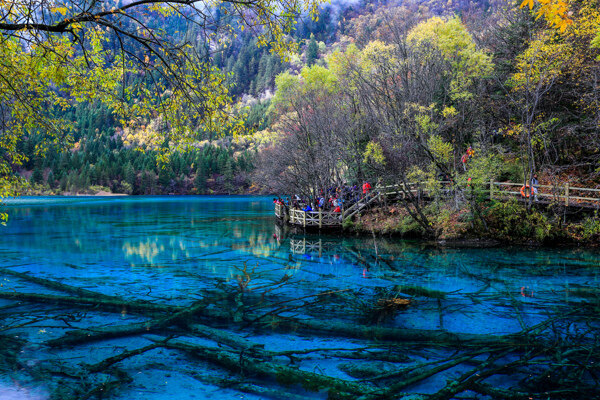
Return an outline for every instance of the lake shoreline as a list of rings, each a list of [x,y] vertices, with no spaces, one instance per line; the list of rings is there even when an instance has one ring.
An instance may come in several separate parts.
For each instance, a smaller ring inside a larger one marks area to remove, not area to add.
[[[553,220],[549,213],[532,210],[531,215],[535,216],[531,221],[527,219],[527,211],[520,205],[510,211],[523,214],[516,223],[508,218],[498,220],[498,215],[492,214],[485,216],[486,225],[460,221],[452,216],[441,221],[435,219],[439,215],[429,215],[434,222],[435,237],[427,233],[413,221],[408,219],[404,210],[396,205],[379,207],[366,213],[356,220],[346,222],[344,230],[356,235],[401,238],[400,239],[413,239],[431,243],[441,247],[487,248],[516,245],[531,247],[555,246],[563,248],[577,248],[584,247],[595,248],[600,246],[600,223],[596,214],[566,222]],[[504,208],[511,207],[511,203],[503,205]]]
[[[272,194],[252,191],[243,191],[239,193],[232,193],[224,191],[214,191],[210,193],[168,193],[146,194],[134,194],[114,192],[105,190],[84,192],[69,192],[67,191],[58,193],[51,191],[41,191],[37,190],[29,191],[25,190],[18,197],[28,196],[29,197],[57,197],[80,196],[128,196],[132,197],[151,196],[277,196]]]
[[[433,245],[437,247],[452,248],[490,248],[515,245],[531,247],[557,246],[563,248],[595,248],[600,247],[600,233],[593,233],[585,240],[578,236],[577,230],[581,228],[579,224],[574,223],[559,227],[551,226],[555,231],[551,232],[553,236],[549,236],[541,240],[537,240],[533,237],[516,237],[498,236],[493,232],[484,232],[480,227],[475,229],[457,221],[450,231],[442,231],[440,235],[434,238],[430,235],[424,234],[423,230],[415,229],[415,224],[411,227],[406,224],[406,214],[402,208],[397,205],[390,205],[376,208],[366,213],[354,221],[347,223],[345,227],[339,231],[343,236],[386,237],[398,239],[415,240]],[[64,192],[60,194],[25,194],[18,197],[52,197],[56,198],[71,197],[97,197],[132,198],[148,196],[167,197],[180,197],[213,196],[236,197],[246,196],[267,197],[274,196],[270,194],[258,194],[254,193],[236,194],[220,193],[206,194],[172,194],[150,195],[131,195],[123,193],[114,193],[101,190],[92,194]]]
[[[471,249],[484,248],[499,248],[516,246],[527,248],[544,248],[550,246],[563,249],[575,249],[579,248],[584,249],[595,249],[600,247],[600,241],[584,242],[568,241],[570,242],[551,241],[547,242],[525,241],[505,241],[493,238],[485,237],[477,237],[467,236],[459,238],[447,239],[433,239],[427,236],[409,235],[404,235],[395,233],[359,230],[353,229],[336,231],[343,236],[348,237],[369,238],[367,237],[384,238],[414,241],[427,246],[442,248]]]

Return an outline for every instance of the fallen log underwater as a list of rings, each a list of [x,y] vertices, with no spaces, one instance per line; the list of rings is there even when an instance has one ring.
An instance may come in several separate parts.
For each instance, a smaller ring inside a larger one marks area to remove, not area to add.
[[[120,313],[125,309],[141,314],[145,311],[150,315],[155,316],[157,312],[174,313],[174,315],[139,323],[109,327],[101,327],[70,331],[63,337],[48,342],[51,346],[69,345],[156,331],[174,324],[179,320],[194,316],[213,319],[219,321],[230,322],[229,313],[206,309],[206,304],[202,303],[191,308],[184,309],[162,305],[147,305],[130,302],[126,300],[99,299],[13,292],[0,292],[0,298],[34,302],[86,307],[91,307],[97,310]],[[527,334],[492,335],[461,333],[454,333],[442,330],[428,330],[404,328],[395,328],[376,326],[364,326],[331,320],[324,321],[273,316],[268,320],[261,323],[273,330],[319,333],[329,336],[383,341],[402,342],[406,341],[444,344],[454,346],[482,346],[507,345],[532,347],[535,343],[535,339]],[[261,316],[248,314],[243,317],[246,322],[252,322]],[[199,331],[201,326],[197,325]]]
[[[216,380],[205,377],[212,384],[253,392],[262,392],[274,397],[282,396],[287,386],[299,386],[308,392],[326,392],[331,399],[360,399],[403,398],[402,391],[450,369],[475,365],[461,376],[436,392],[422,398],[447,399],[468,391],[495,398],[522,398],[543,393],[549,398],[559,398],[566,389],[552,388],[538,393],[530,387],[496,387],[484,381],[490,377],[516,370],[529,371],[547,366],[555,374],[567,368],[578,368],[578,392],[569,392],[571,399],[587,398],[597,379],[587,366],[591,361],[600,362],[599,346],[583,334],[569,336],[556,328],[563,316],[552,316],[546,321],[515,334],[497,335],[454,333],[443,330],[430,330],[364,325],[349,322],[285,315],[271,311],[281,309],[288,311],[295,308],[281,308],[281,300],[268,306],[263,314],[257,312],[252,299],[244,310],[244,292],[236,289],[200,299],[185,307],[111,296],[42,278],[4,269],[0,272],[71,296],[1,291],[0,298],[27,304],[57,304],[62,307],[79,308],[92,312],[121,314],[123,310],[144,317],[147,321],[105,326],[73,327],[61,336],[47,340],[44,344],[58,350],[71,346],[86,346],[92,343],[133,336],[150,343],[102,359],[92,364],[78,364],[76,373],[57,366],[39,366],[45,374],[61,376],[62,382],[53,393],[53,398],[68,399],[104,398],[110,392],[114,393],[131,383],[132,378],[123,363],[161,348],[182,353],[213,365],[238,378]],[[363,380],[346,379],[305,370],[300,366],[318,355],[324,359],[346,359],[393,362],[395,369]],[[246,337],[251,332],[265,333],[282,332],[297,335],[316,335],[328,339],[348,338],[360,343],[362,347],[345,349],[331,347],[278,351]],[[413,362],[406,354],[419,354],[424,349],[446,349],[451,355],[429,362]],[[275,388],[260,390],[263,386],[238,380],[249,376],[264,380],[266,386],[278,383]],[[21,343],[12,341],[11,346],[0,344],[0,351],[14,353]],[[572,385],[577,374],[571,373],[562,386]],[[196,343],[197,337],[210,341],[211,345]],[[303,296],[298,308],[308,304]],[[411,291],[416,294],[424,292],[411,286]],[[231,310],[232,303],[243,309]],[[318,294],[313,296],[315,302],[321,301]],[[149,339],[148,333],[159,335]],[[298,299],[284,300],[286,304]],[[76,376],[77,380],[64,377]]]

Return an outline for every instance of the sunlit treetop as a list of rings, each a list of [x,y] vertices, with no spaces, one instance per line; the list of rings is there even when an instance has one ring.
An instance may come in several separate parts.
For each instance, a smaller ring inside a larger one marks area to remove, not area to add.
[[[530,91],[537,90],[539,91],[552,85],[565,73],[570,69],[574,69],[575,65],[578,61],[574,56],[573,48],[566,43],[557,41],[550,35],[546,32],[542,32],[539,36],[530,41],[528,48],[517,57],[516,72],[509,81],[510,84],[514,90]]]
[[[573,23],[572,17],[573,13],[569,9],[568,2],[564,0],[525,0],[521,3],[520,8],[528,7],[531,10],[535,10],[536,19],[543,18],[553,27],[563,32]]]
[[[519,70],[534,71],[531,77],[542,76],[552,76],[557,74],[558,69],[562,69],[563,73],[567,72],[573,76],[583,75],[587,69],[591,68],[594,64],[589,60],[589,56],[594,54],[594,47],[600,47],[600,4],[599,0],[581,1],[560,1],[538,0],[540,4],[536,12],[538,17],[542,16],[550,23],[550,29],[540,33],[530,41],[529,47],[518,59]],[[522,6],[532,6],[532,2],[525,1]]]
[[[449,72],[451,76],[451,96],[455,100],[472,98],[472,86],[475,79],[485,76],[491,72],[492,68],[491,57],[483,51],[478,49],[472,36],[457,16],[447,20],[439,17],[433,17],[417,25],[408,33],[407,40],[414,50],[420,53],[422,57],[433,52],[439,53],[444,60],[450,64],[451,68]]]

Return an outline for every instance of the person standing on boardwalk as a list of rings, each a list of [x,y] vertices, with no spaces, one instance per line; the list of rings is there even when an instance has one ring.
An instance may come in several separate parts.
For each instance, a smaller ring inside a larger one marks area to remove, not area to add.
[[[537,203],[538,199],[538,195],[537,197],[538,191],[538,187],[539,183],[537,175],[538,174],[534,174],[531,181],[532,189],[534,195],[534,199]]]
[[[461,158],[461,162],[464,170],[466,173],[467,169],[467,164],[469,160],[469,158],[468,154],[464,154]]]
[[[368,195],[372,188],[369,182],[367,181],[366,180],[363,184],[362,188],[363,190],[363,196],[366,200],[368,197]]]

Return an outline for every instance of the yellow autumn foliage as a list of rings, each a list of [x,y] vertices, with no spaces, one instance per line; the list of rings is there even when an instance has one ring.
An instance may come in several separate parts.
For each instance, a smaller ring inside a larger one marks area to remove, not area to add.
[[[572,13],[569,9],[567,1],[563,0],[525,0],[521,3],[520,8],[524,8],[527,7],[535,13],[536,19],[543,18],[547,21],[549,25],[563,32],[574,22],[571,18]]]

